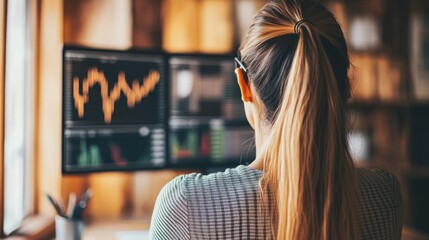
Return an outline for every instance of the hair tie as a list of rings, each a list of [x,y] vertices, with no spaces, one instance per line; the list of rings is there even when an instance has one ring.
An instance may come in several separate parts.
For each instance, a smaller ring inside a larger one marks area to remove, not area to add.
[[[302,24],[304,23],[308,23],[314,26],[314,25],[311,21],[304,19],[299,20],[296,24],[295,23],[294,30],[297,35],[299,32],[299,30]]]

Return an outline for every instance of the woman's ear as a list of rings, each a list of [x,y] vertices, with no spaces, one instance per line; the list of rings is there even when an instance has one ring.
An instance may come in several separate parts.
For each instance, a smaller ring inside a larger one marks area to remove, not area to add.
[[[252,102],[252,94],[249,83],[247,82],[242,69],[238,68],[236,68],[235,72],[237,77],[237,81],[240,88],[242,99],[243,102]]]

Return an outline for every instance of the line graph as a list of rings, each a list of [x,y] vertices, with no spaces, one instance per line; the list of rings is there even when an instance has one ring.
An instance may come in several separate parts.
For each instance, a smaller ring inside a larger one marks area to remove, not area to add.
[[[95,67],[88,70],[86,78],[84,78],[81,85],[79,77],[73,77],[73,97],[76,109],[80,118],[85,117],[85,106],[89,101],[89,91],[94,85],[99,84],[100,86],[100,92],[102,100],[102,107],[105,123],[110,123],[115,109],[115,103],[120,99],[122,92],[127,99],[127,104],[129,108],[133,108],[135,104],[141,102],[141,100],[149,95],[153,91],[160,80],[160,75],[159,71],[151,70],[146,77],[144,77],[142,84],[136,79],[133,80],[130,87],[128,83],[124,72],[120,71],[118,74],[117,81],[111,90],[109,92],[109,83],[103,71],[100,71]]]

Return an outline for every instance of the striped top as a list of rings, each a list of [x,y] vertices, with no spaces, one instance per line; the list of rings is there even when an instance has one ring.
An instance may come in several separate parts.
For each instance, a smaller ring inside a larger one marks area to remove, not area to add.
[[[265,207],[258,201],[259,187],[259,180],[264,172],[241,165],[236,168],[217,173],[207,175],[197,174],[191,174],[179,176],[166,185],[161,191],[156,202],[151,222],[150,233],[151,239],[157,240],[178,239],[182,240],[189,239],[201,240],[210,239],[272,239],[270,217],[266,211],[260,211]],[[400,239],[402,227],[402,205],[399,182],[392,174],[385,170],[377,169],[371,170],[358,168],[360,201],[359,221],[362,239]]]

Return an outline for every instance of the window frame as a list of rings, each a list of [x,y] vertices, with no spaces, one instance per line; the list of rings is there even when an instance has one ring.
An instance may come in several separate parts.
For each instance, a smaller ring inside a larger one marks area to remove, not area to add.
[[[24,124],[24,196],[24,216],[18,229],[25,225],[25,219],[29,218],[33,218],[36,212],[36,195],[37,191],[36,176],[36,136],[37,92],[37,87],[38,67],[37,63],[38,53],[38,41],[39,35],[37,31],[39,24],[39,5],[38,1],[26,0],[25,33],[25,73],[24,77],[26,81],[27,87],[24,91],[26,96],[25,103],[25,110],[26,114]],[[7,16],[8,0],[0,0],[0,217],[0,238],[8,237],[4,231],[4,210],[5,190],[4,186],[5,182],[4,174],[5,168],[4,164],[5,122],[5,112],[6,54]],[[14,235],[14,231],[9,235]]]
[[[3,175],[4,169],[4,97],[5,67],[5,53],[6,31],[6,27],[7,5],[6,0],[0,0],[0,216],[4,215],[4,173]],[[0,237],[4,238],[4,232],[3,225],[4,225],[3,216],[0,219]]]
[[[36,146],[36,121],[37,93],[36,89],[37,85],[36,83],[37,79],[37,61],[38,47],[37,43],[38,36],[37,32],[38,22],[38,1],[27,0],[27,7],[26,11],[27,15],[26,19],[27,23],[26,30],[26,47],[29,51],[26,52],[26,77],[29,81],[27,82],[28,86],[26,93],[28,96],[26,100],[27,110],[27,116],[25,124],[26,129],[25,134],[25,173],[24,184],[26,188],[24,194],[25,199],[24,202],[24,209],[27,216],[33,215],[35,212],[36,177],[36,156],[35,152]]]

